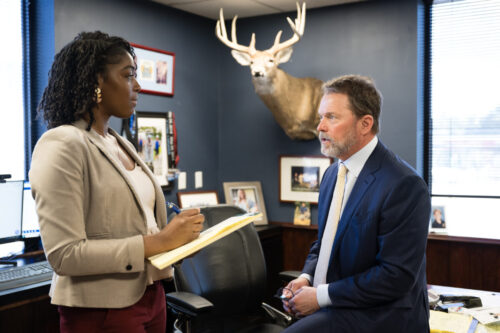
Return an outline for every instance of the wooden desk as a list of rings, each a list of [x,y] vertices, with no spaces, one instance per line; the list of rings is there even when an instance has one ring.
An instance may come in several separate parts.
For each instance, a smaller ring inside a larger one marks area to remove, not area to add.
[[[20,287],[12,290],[5,290],[0,297],[0,332],[39,333],[55,333],[59,332],[59,316],[56,307],[50,304],[50,299],[48,295],[50,287],[50,280],[32,285]],[[26,258],[33,259],[33,255],[37,256],[42,255],[41,259],[45,259],[42,252],[22,255],[17,258]]]
[[[457,333],[469,333],[469,327],[476,324],[472,322],[472,317],[466,314],[454,313],[447,313],[435,311],[431,311],[430,316],[430,324],[431,330],[450,331]],[[432,289],[440,295],[471,296],[475,296],[480,297],[483,305],[483,307],[489,308],[500,307],[500,293],[495,292],[460,288],[450,287],[435,285],[429,285],[427,289]],[[500,324],[496,323],[485,326],[479,323],[473,332],[500,332]]]

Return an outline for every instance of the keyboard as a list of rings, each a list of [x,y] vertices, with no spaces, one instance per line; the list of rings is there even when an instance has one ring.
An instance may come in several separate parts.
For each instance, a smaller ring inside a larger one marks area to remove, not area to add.
[[[22,266],[0,269],[0,291],[6,290],[33,284],[46,281],[51,280],[53,271],[48,261],[44,261],[35,263]]]

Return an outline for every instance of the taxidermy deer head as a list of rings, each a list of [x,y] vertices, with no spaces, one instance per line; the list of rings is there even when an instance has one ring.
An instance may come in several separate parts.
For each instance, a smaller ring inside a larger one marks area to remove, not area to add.
[[[222,8],[220,10],[220,17],[216,25],[216,35],[221,42],[232,49],[231,53],[238,63],[244,66],[250,66],[253,84],[256,92],[264,103],[270,110],[278,123],[291,139],[308,140],[317,138],[317,126],[319,122],[319,117],[317,111],[322,94],[322,81],[314,78],[295,78],[277,67],[281,63],[287,62],[290,58],[293,50],[292,46],[299,41],[304,32],[305,24],[305,14],[306,6],[304,2],[301,9],[297,2],[297,17],[294,22],[287,16],[287,20],[294,33],[292,37],[286,41],[280,42],[282,31],[278,32],[273,46],[267,50],[261,51],[255,49],[255,36],[253,32],[249,46],[238,44],[236,36],[236,24],[237,16],[233,17],[231,31],[231,40],[228,40]]]

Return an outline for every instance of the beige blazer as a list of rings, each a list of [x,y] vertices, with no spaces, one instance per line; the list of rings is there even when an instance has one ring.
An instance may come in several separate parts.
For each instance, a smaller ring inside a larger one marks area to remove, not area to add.
[[[142,296],[148,282],[144,254],[143,236],[148,232],[144,209],[126,171],[101,143],[97,133],[86,131],[87,123],[81,119],[72,125],[64,125],[47,131],[37,143],[33,153],[29,176],[39,218],[42,241],[47,258],[55,272],[50,293],[53,304],[69,306],[111,308],[120,308],[135,304]],[[154,176],[137,154],[133,146],[113,131],[109,130],[152,180],[155,190],[155,216],[160,230],[166,225],[166,209],[164,195]]]

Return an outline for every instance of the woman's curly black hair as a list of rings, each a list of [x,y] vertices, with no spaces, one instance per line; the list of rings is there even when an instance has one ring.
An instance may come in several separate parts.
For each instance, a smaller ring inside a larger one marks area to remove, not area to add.
[[[95,91],[98,86],[98,75],[105,77],[107,64],[117,64],[127,52],[133,57],[135,57],[134,51],[129,42],[120,37],[112,36],[98,31],[93,32],[81,32],[74,40],[68,44],[55,56],[54,61],[50,70],[48,84],[44,91],[42,98],[38,106],[38,112],[48,124],[48,128],[52,128],[66,124],[70,124],[88,114],[89,124],[87,130],[89,130],[94,120],[92,109],[96,104],[96,95]]]

